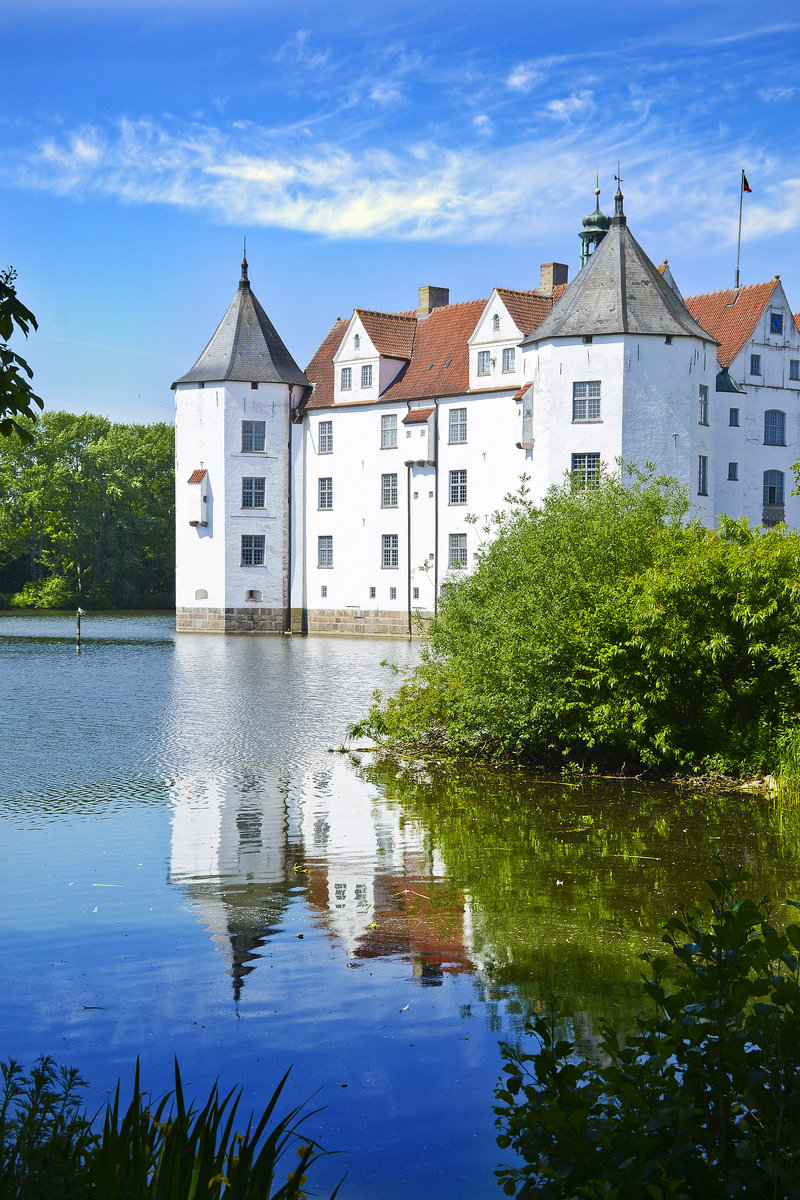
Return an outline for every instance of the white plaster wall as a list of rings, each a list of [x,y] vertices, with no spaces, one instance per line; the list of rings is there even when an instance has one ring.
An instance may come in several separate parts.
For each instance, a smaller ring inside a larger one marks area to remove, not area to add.
[[[199,388],[195,385],[179,385],[175,392],[176,458],[176,606],[220,608],[225,606],[225,517],[224,389],[220,387]],[[190,503],[198,485],[187,484],[188,476],[202,465],[209,473],[201,486],[207,494],[207,527],[191,527],[188,522],[194,515]],[[195,599],[197,589],[204,589],[209,593],[207,599]]]
[[[226,444],[225,505],[228,516],[225,558],[225,607],[234,608],[255,607],[280,608],[286,605],[287,548],[288,441],[289,433],[289,388],[283,384],[260,384],[256,391],[248,384],[231,382],[225,385],[225,440]],[[263,534],[265,538],[265,562],[263,566],[245,567],[241,565],[241,534]],[[265,477],[265,507],[261,509],[242,509],[242,479],[247,476]],[[243,420],[265,421],[265,452],[243,452],[241,429]],[[248,589],[262,592],[262,599],[255,603],[245,599]]]

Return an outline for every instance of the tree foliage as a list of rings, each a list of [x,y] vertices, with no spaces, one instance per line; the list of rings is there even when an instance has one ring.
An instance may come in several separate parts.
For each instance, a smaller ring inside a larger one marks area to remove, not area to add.
[[[474,573],[448,581],[418,666],[383,707],[378,699],[369,716],[355,731],[423,749],[557,765],[566,759],[616,770],[642,765],[658,769],[742,769],[772,765],[778,741],[800,706],[800,535],[781,528],[764,532],[724,518],[715,532],[686,522],[688,503],[676,482],[630,470],[602,478],[593,490],[566,485],[552,490],[538,508],[521,492],[496,519]]]
[[[7,437],[15,432],[23,441],[30,441],[30,432],[26,423],[20,423],[19,418],[26,418],[29,422],[36,420],[36,409],[43,409],[43,401],[34,393],[30,383],[33,373],[26,360],[10,348],[9,342],[16,329],[27,337],[29,330],[38,328],[35,316],[18,298],[15,285],[16,273],[12,267],[0,271],[0,435]]]
[[[796,1195],[800,1153],[800,979],[798,975],[800,924],[777,931],[771,901],[745,898],[741,887],[748,875],[728,876],[721,864],[718,876],[710,881],[707,908],[684,907],[665,924],[663,940],[672,956],[643,955],[650,968],[642,987],[653,1007],[649,1015],[638,1016],[633,1033],[624,1041],[608,1022],[604,1026],[599,1063],[580,1058],[554,1011],[534,1018],[528,1030],[538,1043],[533,1052],[505,1045],[504,1074],[495,1095],[500,1148],[516,1150],[522,1164],[497,1171],[506,1194],[553,1200],[667,1200],[726,1200],[738,1196],[781,1197]]]
[[[23,446],[14,438],[0,445],[0,589],[14,604],[62,608],[77,603],[87,607],[168,607],[174,602],[174,429],[163,423],[148,425],[119,425],[97,415],[48,412],[30,429],[31,441]]]

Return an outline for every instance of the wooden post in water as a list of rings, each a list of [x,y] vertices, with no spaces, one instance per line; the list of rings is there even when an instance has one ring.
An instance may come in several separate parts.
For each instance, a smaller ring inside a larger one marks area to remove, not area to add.
[[[76,615],[76,652],[79,656],[81,652],[81,616],[84,615],[84,610],[78,607]]]

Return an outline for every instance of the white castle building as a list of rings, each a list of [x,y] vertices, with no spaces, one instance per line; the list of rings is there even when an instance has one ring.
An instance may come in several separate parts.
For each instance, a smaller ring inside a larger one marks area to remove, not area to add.
[[[305,372],[298,367],[249,287],[246,261],[236,296],[195,366],[174,383],[176,410],[177,629],[213,632],[297,632],[411,635],[432,614],[443,579],[475,562],[484,525],[526,475],[535,500],[569,474],[589,485],[605,462],[649,463],[687,486],[700,519],[711,527],[722,512],[768,526],[800,523],[800,499],[792,497],[792,466],[800,457],[800,332],[779,279],[683,299],[665,262],[657,269],[629,231],[619,189],[612,219],[597,209],[583,221],[581,271],[570,284],[564,264],[544,264],[539,288],[523,292],[496,287],[489,298],[451,304],[447,288],[421,286],[417,311],[385,313],[357,309],[329,331]]]

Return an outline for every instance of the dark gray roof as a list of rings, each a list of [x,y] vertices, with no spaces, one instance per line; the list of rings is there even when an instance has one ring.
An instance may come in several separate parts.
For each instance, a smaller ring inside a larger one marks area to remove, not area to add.
[[[531,344],[554,338],[625,333],[699,337],[716,344],[716,340],[691,317],[682,299],[662,276],[628,230],[624,214],[614,217],[609,231],[565,293],[537,328],[525,338],[522,344]]]
[[[192,383],[233,381],[295,384],[310,387],[310,381],[295,362],[260,304],[251,291],[247,273],[247,263],[243,262],[242,275],[237,293],[210,341],[191,369],[171,385]]]

